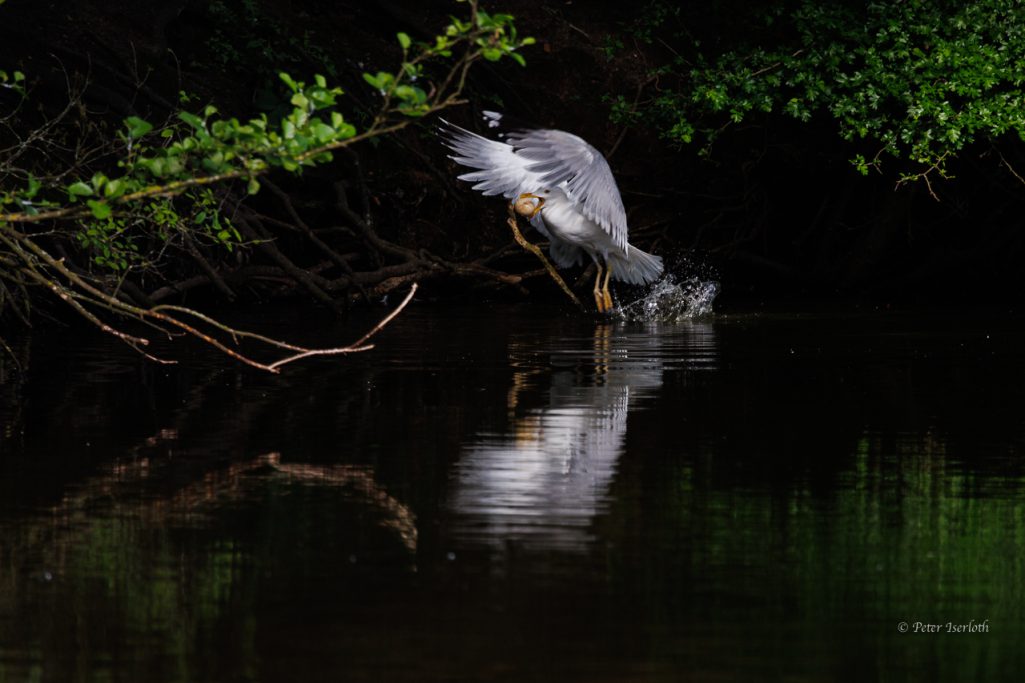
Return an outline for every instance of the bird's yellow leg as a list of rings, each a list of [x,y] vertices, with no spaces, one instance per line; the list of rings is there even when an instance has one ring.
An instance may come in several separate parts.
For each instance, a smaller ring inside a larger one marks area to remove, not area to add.
[[[515,211],[526,218],[531,219],[542,209],[546,200],[542,197],[532,193],[521,193],[514,203]],[[537,199],[536,205],[532,200]]]
[[[611,263],[607,263],[605,276],[602,291],[604,301],[605,311],[611,311],[613,307],[613,303],[609,288],[609,283],[612,270],[612,267]]]
[[[602,275],[602,266],[596,262],[595,263],[597,270],[593,291],[593,293],[597,309],[599,313],[604,313],[606,309],[605,306],[605,300],[602,292],[599,287]]]

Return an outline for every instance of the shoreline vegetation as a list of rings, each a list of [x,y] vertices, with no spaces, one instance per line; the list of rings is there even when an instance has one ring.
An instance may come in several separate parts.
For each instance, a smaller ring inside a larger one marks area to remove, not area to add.
[[[233,331],[209,316],[210,309],[295,296],[337,312],[407,294],[416,282],[427,297],[562,298],[556,284],[509,230],[504,203],[473,196],[459,180],[432,131],[437,111],[471,128],[480,108],[502,109],[533,124],[569,130],[595,142],[616,170],[636,243],[664,255],[674,276],[685,281],[697,269],[714,272],[727,298],[909,298],[927,302],[1018,297],[1025,280],[1021,270],[1025,84],[1025,17],[1015,3],[998,0],[923,5],[720,3],[685,9],[656,0],[628,11],[611,2],[558,8],[518,3],[514,18],[501,3],[439,2],[411,10],[383,0],[353,9],[305,3],[296,12],[273,0],[178,2],[70,8],[42,23],[37,6],[0,2],[0,33],[10,56],[0,66],[0,319],[6,331],[46,318],[80,318],[143,352],[153,331],[208,340],[260,366],[273,364],[240,354]],[[570,300],[594,277],[587,269],[564,274]],[[544,249],[535,233],[521,236]]]

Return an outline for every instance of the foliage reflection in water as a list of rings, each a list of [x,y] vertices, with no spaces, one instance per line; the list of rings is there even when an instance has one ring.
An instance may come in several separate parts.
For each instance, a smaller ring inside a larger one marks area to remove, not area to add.
[[[98,339],[93,347],[18,346],[28,378],[5,374],[0,494],[0,681],[429,680],[656,681],[783,677],[810,680],[1012,679],[1023,667],[1025,506],[1022,502],[1025,392],[1005,378],[1025,371],[1025,322],[1007,313],[951,321],[944,315],[721,316],[686,322],[603,324],[547,311],[418,310],[398,319],[373,353],[348,362],[313,363],[276,378],[196,357],[190,368],[154,368]],[[988,620],[988,634],[900,634],[899,622],[960,623]]]

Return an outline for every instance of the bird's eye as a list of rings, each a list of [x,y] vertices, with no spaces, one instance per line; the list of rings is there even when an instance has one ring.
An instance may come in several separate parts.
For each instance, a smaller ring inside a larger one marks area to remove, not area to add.
[[[544,190],[544,194],[549,194],[550,192],[550,190],[546,190],[548,189]]]

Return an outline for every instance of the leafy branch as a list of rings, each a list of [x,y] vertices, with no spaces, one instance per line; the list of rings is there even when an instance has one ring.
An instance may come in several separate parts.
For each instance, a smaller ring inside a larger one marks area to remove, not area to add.
[[[867,153],[852,152],[851,163],[863,175],[880,168],[887,157],[912,170],[900,173],[899,183],[946,176],[947,163],[975,141],[995,141],[1008,134],[1025,139],[1025,60],[1025,15],[1015,0],[973,0],[967,3],[933,2],[829,4],[805,2],[764,12],[757,33],[764,41],[716,53],[670,22],[665,12],[646,31],[658,31],[672,41],[672,55],[648,75],[658,85],[650,99],[630,107],[624,96],[614,100],[613,117],[623,122],[654,121],[666,138],[678,143],[700,142],[705,153],[724,130],[742,122],[777,113],[806,123],[814,117],[832,118],[841,137],[857,148],[874,150]]]
[[[49,220],[86,217],[105,218],[118,206],[131,204],[150,197],[179,195],[190,188],[246,178],[250,195],[260,190],[256,178],[276,168],[295,173],[306,167],[331,161],[333,151],[404,128],[413,120],[457,104],[470,67],[481,58],[494,61],[508,55],[523,63],[517,50],[534,42],[532,38],[518,38],[510,14],[487,15],[471,0],[471,20],[466,22],[453,18],[444,35],[437,36],[435,42],[413,44],[407,34],[398,33],[404,59],[396,73],[364,74],[364,79],[379,90],[383,100],[369,128],[359,133],[335,108],[343,90],[329,85],[320,74],[308,85],[283,72],[279,75],[290,91],[291,112],[275,124],[264,115],[244,123],[235,118],[220,118],[217,108],[209,104],[200,113],[178,112],[178,124],[155,130],[153,124],[137,117],[129,117],[118,134],[126,156],[117,163],[123,173],[112,178],[101,172],[54,189],[58,198],[41,199],[42,182],[28,174],[23,189],[0,192],[0,223],[35,223]],[[441,58],[450,58],[459,48],[464,51],[430,93],[410,83],[423,78],[424,63]]]
[[[337,108],[344,92],[317,74],[311,84],[280,73],[289,94],[290,112],[276,121],[264,115],[244,121],[223,115],[212,104],[197,112],[183,111],[161,126],[138,117],[127,117],[115,137],[116,172],[38,174],[0,157],[0,169],[6,177],[0,196],[0,313],[6,301],[27,323],[33,289],[45,288],[94,325],[115,336],[153,360],[164,362],[143,350],[150,341],[113,326],[104,316],[144,323],[170,336],[182,334],[198,338],[241,362],[274,373],[287,362],[315,355],[331,355],[366,350],[365,338],[350,346],[334,349],[307,349],[232,328],[189,308],[173,306],[139,306],[122,292],[123,276],[115,281],[83,272],[51,246],[69,232],[60,225],[71,225],[78,244],[99,251],[93,262],[115,272],[143,266],[157,254],[132,255],[139,250],[127,233],[133,224],[144,224],[154,231],[155,243],[167,242],[169,225],[180,231],[190,248],[197,227],[208,224],[212,239],[230,248],[243,237],[227,219],[222,219],[208,188],[242,180],[249,194],[260,192],[260,177],[276,170],[298,175],[303,169],[331,161],[334,153],[362,141],[399,131],[417,119],[458,103],[470,68],[482,59],[494,61],[507,57],[523,64],[519,50],[534,41],[517,36],[511,15],[486,13],[470,0],[468,20],[453,17],[443,33],[430,42],[414,43],[406,33],[396,35],[403,54],[398,70],[364,75],[364,80],[380,91],[381,101],[368,127],[360,132]],[[246,337],[295,354],[270,363],[255,361],[212,335],[227,335],[234,344]],[[26,96],[24,74],[0,72],[0,86]],[[181,196],[198,207],[182,217],[169,202]],[[449,63],[438,78],[431,78],[425,66],[442,61]],[[397,311],[408,303],[416,284]],[[20,155],[28,143],[13,148]]]

